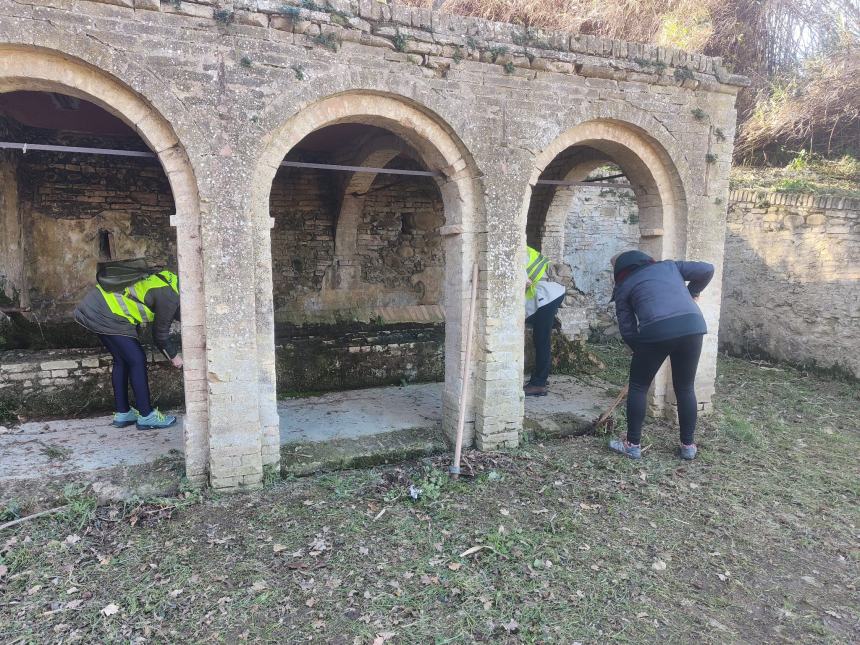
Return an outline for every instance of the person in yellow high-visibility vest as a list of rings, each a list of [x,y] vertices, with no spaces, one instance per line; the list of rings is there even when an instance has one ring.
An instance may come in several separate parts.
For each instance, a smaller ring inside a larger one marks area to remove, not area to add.
[[[152,429],[169,427],[176,423],[176,417],[164,414],[151,406],[146,356],[139,340],[139,331],[142,326],[151,325],[154,344],[178,369],[183,367],[182,357],[169,335],[171,323],[180,318],[178,277],[173,273],[167,270],[154,273],[136,282],[121,293],[109,292],[98,286],[88,292],[76,309],[74,315],[77,322],[97,335],[100,341],[113,357],[112,382],[115,401],[114,426],[124,427],[136,424],[138,428]],[[137,409],[130,405],[128,393],[129,384],[133,392]]]
[[[527,246],[525,306],[526,312],[526,323],[532,326],[535,355],[535,366],[530,379],[524,387],[525,396],[545,396],[547,392],[547,382],[551,367],[551,334],[556,314],[565,297],[566,289],[563,285],[545,279],[550,260],[534,249]]]

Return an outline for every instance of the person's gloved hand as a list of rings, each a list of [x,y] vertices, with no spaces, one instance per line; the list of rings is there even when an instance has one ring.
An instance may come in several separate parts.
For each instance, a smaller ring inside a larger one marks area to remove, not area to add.
[[[176,356],[171,359],[171,363],[172,363],[174,367],[182,369],[184,362],[181,355],[177,354]]]

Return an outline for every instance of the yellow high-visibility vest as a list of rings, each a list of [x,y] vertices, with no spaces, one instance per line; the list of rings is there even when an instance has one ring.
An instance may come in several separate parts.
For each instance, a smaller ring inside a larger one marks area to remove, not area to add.
[[[127,320],[132,325],[146,324],[152,322],[155,316],[151,309],[145,304],[145,296],[150,289],[163,287],[168,284],[178,295],[178,278],[174,273],[165,270],[139,281],[128,287],[122,293],[106,292],[100,285],[96,285],[112,313]]]
[[[526,292],[527,299],[532,299],[536,297],[537,293],[537,283],[546,273],[549,263],[549,259],[544,256],[539,252],[531,247],[527,247],[528,257],[526,268],[527,277],[531,282],[531,286],[527,287]]]

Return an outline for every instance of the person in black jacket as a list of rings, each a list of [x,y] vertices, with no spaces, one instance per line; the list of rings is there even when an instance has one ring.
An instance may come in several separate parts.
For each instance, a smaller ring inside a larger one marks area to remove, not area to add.
[[[703,262],[667,261],[656,262],[642,251],[626,251],[612,260],[615,285],[613,293],[620,333],[633,352],[630,369],[627,405],[627,437],[623,440],[612,440],[609,445],[612,450],[634,459],[641,458],[640,438],[646,410],[647,393],[656,374],[667,357],[671,360],[673,386],[676,397],[680,427],[680,457],[693,460],[697,452],[694,436],[697,413],[695,378],[707,325],[696,301],[714,276],[714,266]]]

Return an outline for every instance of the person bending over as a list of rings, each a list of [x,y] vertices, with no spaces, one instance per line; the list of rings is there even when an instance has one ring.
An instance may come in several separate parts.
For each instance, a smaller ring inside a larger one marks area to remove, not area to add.
[[[714,276],[714,266],[706,262],[666,261],[656,262],[642,251],[627,251],[613,258],[614,289],[613,293],[620,332],[624,340],[633,350],[629,378],[629,391],[627,403],[627,434],[625,439],[612,440],[609,445],[612,450],[634,459],[641,458],[641,431],[645,416],[647,393],[656,374],[666,358],[670,358],[673,386],[677,402],[680,431],[680,457],[691,461],[697,453],[694,437],[697,414],[697,403],[694,384],[704,336],[707,332],[706,323],[696,301]]]
[[[98,286],[88,292],[76,309],[74,315],[76,321],[95,334],[112,356],[112,384],[115,401],[114,426],[123,427],[136,424],[138,428],[149,429],[166,428],[176,423],[176,417],[163,414],[151,405],[146,356],[139,340],[139,331],[142,326],[152,324],[153,343],[178,369],[184,364],[178,350],[168,335],[173,320],[179,320],[179,302],[178,279],[174,273],[164,270],[137,281],[121,293],[109,292]],[[138,410],[130,406],[128,394],[130,383]]]
[[[526,270],[526,323],[533,327],[533,340],[535,352],[535,366],[530,379],[524,387],[525,396],[545,396],[547,392],[547,381],[551,367],[551,334],[556,314],[565,297],[566,290],[563,285],[544,279],[549,263],[547,258],[531,247],[527,247],[528,255]]]

